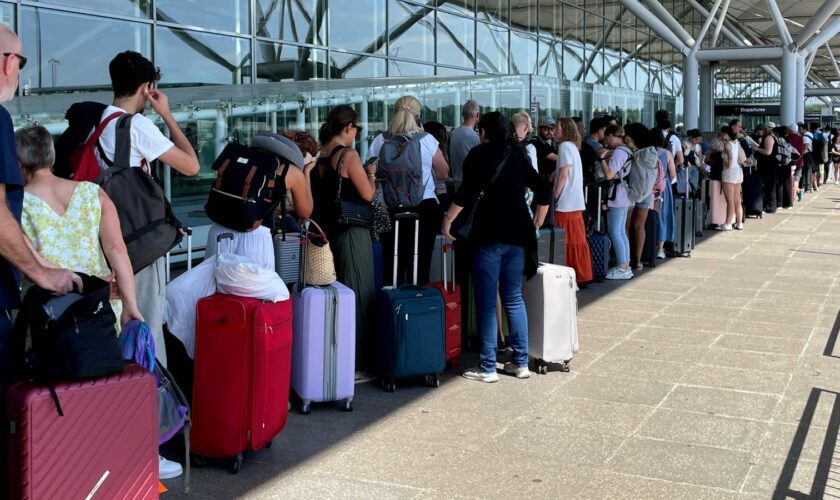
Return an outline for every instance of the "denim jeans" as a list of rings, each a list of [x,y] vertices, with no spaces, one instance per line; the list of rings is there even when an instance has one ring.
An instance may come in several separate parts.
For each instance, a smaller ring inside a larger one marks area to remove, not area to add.
[[[508,341],[513,350],[511,361],[518,366],[528,366],[528,323],[522,292],[523,277],[525,260],[525,251],[523,247],[506,244],[493,244],[479,248],[474,255],[473,264],[473,275],[480,346],[480,370],[484,372],[496,372],[497,333],[496,300],[499,292],[507,315],[510,331]]]
[[[628,265],[630,260],[629,240],[627,234],[626,227],[626,219],[628,211],[628,207],[609,207],[607,214],[607,219],[608,233],[615,252],[618,265]]]

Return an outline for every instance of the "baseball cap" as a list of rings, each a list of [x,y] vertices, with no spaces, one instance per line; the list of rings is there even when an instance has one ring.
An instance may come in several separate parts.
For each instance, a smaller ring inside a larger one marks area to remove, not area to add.
[[[550,127],[555,125],[555,121],[552,117],[548,116],[544,116],[539,119],[538,127]]]
[[[765,123],[760,123],[757,127],[757,129],[772,129],[776,127],[776,124],[773,122],[763,122]]]

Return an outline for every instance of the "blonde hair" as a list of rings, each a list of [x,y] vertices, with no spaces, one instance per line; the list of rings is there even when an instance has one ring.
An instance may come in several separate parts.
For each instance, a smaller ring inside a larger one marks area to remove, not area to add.
[[[611,125],[607,127],[605,133],[605,137],[610,135],[618,137],[622,137],[622,140],[625,146],[627,146],[630,150],[635,152],[637,149],[636,145],[632,138],[628,135],[622,127],[618,125]]]
[[[390,134],[406,134],[410,135],[423,129],[418,123],[421,114],[422,106],[418,99],[410,95],[401,97],[394,103],[394,113],[390,121],[389,130]]]
[[[579,151],[582,145],[582,140],[576,123],[570,118],[563,117],[558,120],[562,130],[564,139],[573,143]]]
[[[526,111],[522,111],[515,114],[510,118],[515,129],[524,124],[528,124],[528,128],[527,132],[529,133],[533,132],[533,128],[530,115]]]

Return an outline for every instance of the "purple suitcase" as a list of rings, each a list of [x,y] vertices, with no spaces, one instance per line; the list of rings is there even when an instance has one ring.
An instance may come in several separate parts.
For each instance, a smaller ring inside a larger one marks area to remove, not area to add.
[[[342,401],[342,410],[351,411],[355,385],[356,307],[354,291],[337,281],[327,287],[313,286],[301,287],[303,280],[301,276],[292,293],[293,307],[293,337],[291,386],[302,402],[300,413],[309,414],[311,403]],[[305,244],[300,259],[301,267],[306,265]]]

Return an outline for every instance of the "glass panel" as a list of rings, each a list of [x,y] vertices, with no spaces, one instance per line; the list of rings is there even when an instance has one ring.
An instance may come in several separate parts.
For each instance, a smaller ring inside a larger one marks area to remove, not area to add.
[[[430,65],[420,64],[402,61],[392,60],[389,63],[389,76],[393,77],[406,76],[434,76],[434,66]]]
[[[477,25],[477,69],[496,73],[505,74],[509,73],[508,68],[508,29],[500,26],[491,25],[479,22]],[[520,56],[519,52],[514,52],[518,60]]]
[[[113,14],[146,18],[151,18],[151,2],[147,0],[123,0],[119,1],[109,0],[36,0],[41,3],[66,6],[74,8],[96,11]]]
[[[538,39],[538,61],[537,74],[545,76],[558,77],[562,75],[562,67],[563,63],[562,50],[562,43],[551,39]]]
[[[24,7],[21,11],[21,25],[22,43],[29,62],[20,75],[21,88],[25,94],[28,89],[43,91],[93,86],[110,90],[109,62],[119,51],[134,50],[151,58],[150,25],[60,12],[40,8]]]
[[[332,51],[330,53],[330,79],[353,78],[369,78],[382,77],[386,76],[386,60],[383,58]]]
[[[475,64],[474,50],[475,28],[473,20],[439,12],[436,32],[437,38],[437,45],[438,63],[467,68],[473,68]]]
[[[14,30],[15,26],[15,9],[13,4],[0,3],[0,23]]]
[[[563,64],[564,78],[574,81],[578,81],[580,73],[583,67],[584,61],[584,52],[583,48],[578,42],[566,41],[563,45],[563,56],[564,60]]]
[[[511,53],[516,55],[510,62],[510,72],[522,74],[539,74],[537,62],[537,37],[533,34],[511,31]]]
[[[327,79],[327,52],[323,50],[277,43],[265,42],[259,42],[256,56],[257,66],[257,83],[302,80]]]
[[[240,0],[156,0],[157,20],[162,21],[205,28],[246,34],[250,32],[249,2]]]
[[[430,62],[434,62],[434,10],[427,7],[420,7],[397,0],[389,0],[388,18],[389,42],[389,56]]]
[[[475,15],[475,9],[474,0],[435,0],[440,10],[452,12],[471,17]],[[414,0],[418,3],[425,3],[432,4],[433,0]],[[479,5],[487,2],[484,0],[479,0]]]
[[[293,1],[265,0],[256,0],[256,36],[270,37],[282,40],[319,45],[324,45],[325,38],[325,27],[324,16],[326,12],[325,0],[297,0]],[[320,3],[321,9],[316,9]]]
[[[475,71],[471,70],[467,70],[451,68],[442,66],[438,66],[437,71],[437,76],[459,76],[474,75]]]
[[[539,27],[538,22],[538,7],[533,0],[513,0],[510,9],[511,26],[523,30],[537,32]]]
[[[605,20],[599,16],[587,14],[586,21],[585,41],[586,45],[586,54],[585,59],[587,62],[592,61],[582,79],[588,83],[595,83],[602,73],[603,67],[603,49],[595,50],[598,44],[602,42],[604,32],[604,24]]]
[[[563,32],[563,4],[558,0],[539,0],[540,6],[540,33],[553,36],[562,36]]]
[[[509,17],[508,6],[509,8],[509,0],[480,0],[477,8],[479,19],[497,23],[498,24],[507,24]]]
[[[233,84],[250,83],[250,41],[246,39],[162,27],[158,26],[156,33],[156,62],[160,67],[163,74],[163,84],[189,84],[193,85],[210,84]]]
[[[358,2],[358,0],[330,0],[329,9],[330,26],[329,41],[331,47],[382,54],[385,53],[385,36],[376,46],[370,47],[386,31],[386,9],[385,0],[369,0],[365,2]]]

